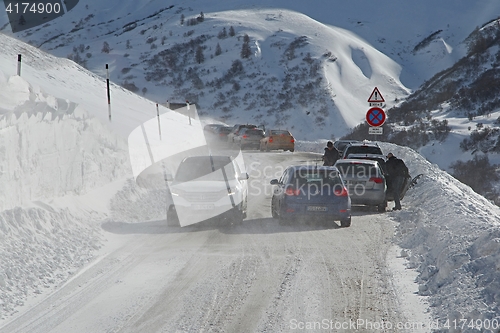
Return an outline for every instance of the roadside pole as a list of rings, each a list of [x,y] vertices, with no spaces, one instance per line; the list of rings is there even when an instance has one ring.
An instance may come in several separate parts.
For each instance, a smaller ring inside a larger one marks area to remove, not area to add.
[[[18,54],[18,58],[17,71],[17,75],[20,76],[21,76],[21,56],[22,58],[21,54]]]
[[[190,105],[188,101],[189,100],[186,100],[187,110],[188,115],[189,119],[189,125],[192,125],[191,118]]]
[[[160,117],[159,112],[159,108],[158,103],[156,103],[157,115],[158,122],[159,136],[160,140],[162,140],[161,133]]]
[[[106,80],[107,92],[108,110],[109,119],[111,122],[111,112],[110,95],[109,78],[109,67],[107,63],[106,66]]]

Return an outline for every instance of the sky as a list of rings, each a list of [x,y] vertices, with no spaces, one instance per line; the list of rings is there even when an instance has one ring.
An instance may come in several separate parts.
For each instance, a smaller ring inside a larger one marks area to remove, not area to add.
[[[35,295],[46,295],[82,268],[91,263],[99,248],[106,244],[100,222],[111,216],[110,203],[119,191],[134,181],[135,162],[131,156],[130,134],[142,124],[156,119],[157,111],[155,103],[112,84],[111,121],[109,117],[104,79],[81,68],[66,59],[53,57],[0,33],[0,155],[0,183],[2,187],[0,205],[0,325],[21,309],[35,302]],[[432,143],[422,150],[423,156],[408,148],[382,143],[384,151],[390,151],[407,162],[411,175],[424,174],[423,178],[404,200],[405,211],[388,213],[387,217],[398,223],[393,241],[399,253],[398,262],[394,262],[394,274],[402,274],[401,280],[415,277],[416,285],[401,284],[401,293],[416,289],[429,305],[435,318],[446,318],[450,313],[472,319],[500,319],[500,278],[498,274],[500,259],[499,209],[442,170],[447,166],[449,145],[462,137],[453,135],[445,144]],[[158,109],[166,123],[179,124],[175,128],[179,130],[189,121],[186,116],[173,113],[160,105]],[[319,152],[328,138],[298,142],[301,150]],[[161,207],[156,207],[149,212],[141,212],[146,220],[162,216]],[[21,76],[17,76],[17,56],[21,52],[24,57]],[[343,90],[355,89],[346,76]],[[457,119],[454,124],[463,132],[467,126]],[[152,139],[158,133],[148,126],[147,136]],[[126,205],[126,199],[118,204]]]

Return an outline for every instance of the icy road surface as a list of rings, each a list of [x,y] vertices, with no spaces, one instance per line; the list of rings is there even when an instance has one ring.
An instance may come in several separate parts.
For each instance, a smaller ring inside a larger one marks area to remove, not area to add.
[[[345,228],[306,224],[282,226],[270,216],[271,179],[276,178],[285,167],[298,161],[309,161],[319,156],[306,153],[271,153],[249,152],[245,156],[250,178],[249,214],[246,220],[239,226],[213,226],[167,227],[164,220],[138,223],[107,222],[103,227],[103,232],[110,241],[94,262],[56,291],[18,316],[0,329],[0,332],[61,332],[217,332],[366,331],[363,326],[353,330],[349,323],[396,323],[409,321],[401,311],[397,293],[387,259],[395,224],[374,209],[354,208],[351,228]],[[323,327],[315,329],[305,329],[319,323]],[[344,329],[335,329],[335,325],[343,325]]]

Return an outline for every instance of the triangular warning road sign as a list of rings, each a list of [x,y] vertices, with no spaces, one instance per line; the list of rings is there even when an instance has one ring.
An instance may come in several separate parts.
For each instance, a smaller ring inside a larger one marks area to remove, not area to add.
[[[383,97],[377,87],[375,87],[370,96],[368,100],[369,103],[378,103],[385,102],[384,98]]]

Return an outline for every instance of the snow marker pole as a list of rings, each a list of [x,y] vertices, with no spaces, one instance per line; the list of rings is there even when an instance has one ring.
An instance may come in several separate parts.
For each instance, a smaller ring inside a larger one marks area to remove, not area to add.
[[[18,54],[18,58],[17,71],[17,75],[20,76],[21,74],[21,56],[22,58],[21,54]]]
[[[110,97],[109,80],[109,67],[107,63],[106,66],[106,77],[107,91],[108,109],[109,120],[111,120],[111,112]]]
[[[159,110],[158,103],[156,103],[157,115],[158,121],[159,135],[161,141],[161,130],[160,121]]]
[[[188,100],[186,100],[187,110],[188,115],[189,119],[189,125],[193,125],[191,123],[190,106]]]

